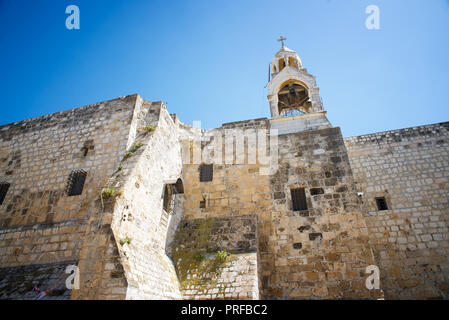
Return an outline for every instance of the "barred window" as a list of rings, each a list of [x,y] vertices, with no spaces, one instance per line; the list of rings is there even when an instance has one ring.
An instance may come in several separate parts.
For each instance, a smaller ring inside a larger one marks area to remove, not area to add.
[[[10,186],[10,184],[5,182],[0,182],[0,205],[4,203],[3,202],[5,198],[7,193]]]
[[[213,179],[213,165],[211,164],[204,164],[200,166],[200,182],[205,182],[212,181]]]
[[[297,188],[295,189],[291,189],[291,194],[293,207],[293,211],[300,211],[307,210],[307,204],[306,199],[305,192],[304,188]]]
[[[79,170],[74,170],[70,173],[66,189],[66,192],[68,196],[74,196],[81,195],[83,190],[84,185],[87,174],[87,172],[81,169],[77,169]]]
[[[386,201],[385,197],[379,197],[374,200],[376,200],[376,204],[378,209],[378,211],[388,210],[387,202]]]

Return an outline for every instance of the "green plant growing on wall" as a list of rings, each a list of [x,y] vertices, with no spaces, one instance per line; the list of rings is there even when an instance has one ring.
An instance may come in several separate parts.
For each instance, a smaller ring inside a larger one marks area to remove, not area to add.
[[[126,152],[124,155],[124,159],[126,159],[132,156],[133,154],[133,152]]]
[[[122,164],[121,166],[120,164],[117,170],[117,171],[121,171],[123,168]]]
[[[126,159],[132,156],[134,153],[136,151],[144,145],[145,144],[138,142],[140,143],[134,143],[131,147],[124,155],[124,159]]]
[[[152,132],[154,131],[156,127],[152,125],[147,124],[145,128],[146,131],[148,132]]]
[[[119,243],[120,243],[121,246],[124,246],[126,244],[130,244],[132,239],[127,236],[125,236],[125,238],[120,239]]]
[[[195,260],[199,262],[203,261],[205,257],[204,256],[201,252],[197,252],[194,257]]]
[[[227,261],[230,254],[225,250],[220,250],[216,252],[208,248],[212,230],[215,224],[215,219],[205,219],[200,221],[185,223],[181,223],[175,238],[175,243],[172,252],[172,258],[176,267],[177,274],[182,287],[186,287],[190,285],[202,288],[212,285],[215,280],[212,280],[213,277],[220,274],[223,266]]]
[[[230,253],[225,250],[221,250],[217,251],[216,255],[216,259],[218,259],[218,260],[223,262],[227,260],[227,259],[230,255]]]
[[[129,152],[133,153],[143,146],[145,144],[138,142],[140,143],[134,143],[128,151]]]
[[[103,200],[107,200],[116,196],[120,194],[119,193],[116,189],[112,188],[104,188],[101,193],[101,197]]]
[[[125,252],[127,251],[121,250],[120,251],[126,259],[129,259],[128,254]]]

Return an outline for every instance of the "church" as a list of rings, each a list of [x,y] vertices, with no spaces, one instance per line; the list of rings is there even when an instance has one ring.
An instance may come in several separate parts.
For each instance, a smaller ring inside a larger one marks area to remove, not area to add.
[[[271,61],[267,89],[270,117],[225,123],[219,128],[207,130],[184,123],[161,102],[148,101],[136,94],[0,126],[0,299],[376,299],[449,299],[449,122],[445,122],[345,138],[337,125],[328,121],[315,77],[305,69],[298,53],[286,47],[281,37],[282,46]]]

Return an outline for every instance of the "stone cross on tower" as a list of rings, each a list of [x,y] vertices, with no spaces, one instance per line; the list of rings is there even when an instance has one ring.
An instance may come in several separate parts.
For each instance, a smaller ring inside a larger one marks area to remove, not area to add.
[[[281,38],[276,41],[283,43],[282,44],[282,48],[284,48],[285,47],[284,42],[284,41],[288,39],[282,36],[279,37]]]

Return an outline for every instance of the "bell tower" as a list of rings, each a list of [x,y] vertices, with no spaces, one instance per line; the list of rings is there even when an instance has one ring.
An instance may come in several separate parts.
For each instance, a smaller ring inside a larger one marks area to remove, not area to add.
[[[290,121],[302,119],[308,119],[308,121],[302,121],[304,125],[307,124],[320,123],[319,127],[313,125],[311,129],[316,129],[331,126],[325,115],[326,113],[323,109],[318,87],[314,76],[308,73],[306,69],[302,67],[302,62],[297,52],[286,47],[284,41],[287,39],[281,36],[278,41],[282,43],[282,47],[275,55],[270,64],[270,80],[267,86],[268,102],[269,100],[272,122],[286,121]],[[318,122],[313,120],[319,120]]]

